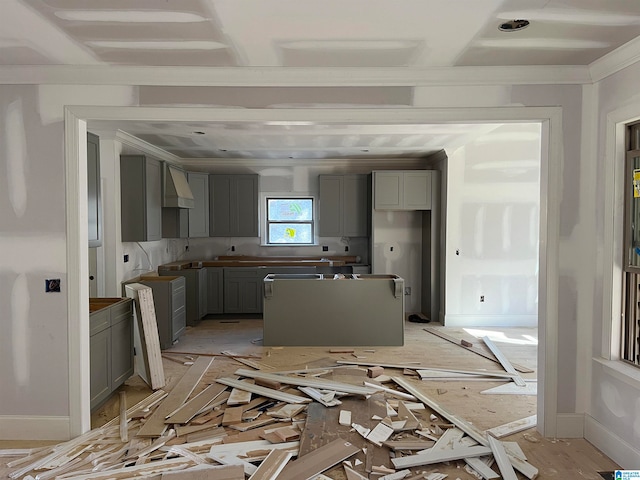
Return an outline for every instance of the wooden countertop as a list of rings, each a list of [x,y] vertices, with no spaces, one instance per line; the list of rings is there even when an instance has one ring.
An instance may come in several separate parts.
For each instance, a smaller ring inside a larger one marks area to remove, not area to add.
[[[211,267],[239,267],[284,266],[342,266],[357,263],[359,257],[353,256],[329,256],[325,257],[315,256],[303,256],[295,257],[279,256],[267,257],[238,255],[240,256],[219,256],[212,260],[184,261],[178,261],[158,266],[158,270],[167,271],[167,270],[176,271],[190,268]]]

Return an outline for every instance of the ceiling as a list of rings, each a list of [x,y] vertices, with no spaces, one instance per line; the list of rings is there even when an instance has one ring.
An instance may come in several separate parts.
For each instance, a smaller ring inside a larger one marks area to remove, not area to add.
[[[0,67],[14,65],[233,67],[312,67],[335,69],[348,67],[413,68],[473,66],[588,65],[640,35],[640,1],[622,0],[269,0],[0,0]],[[340,158],[346,156],[418,156],[461,143],[471,135],[483,134],[487,127],[474,125],[338,125],[225,123],[205,124],[123,122],[117,127],[182,158],[238,157],[243,158]],[[246,91],[239,94],[218,89],[226,107],[271,107],[284,104],[317,106],[332,101],[298,94],[294,89],[269,90],[269,94],[255,90],[262,100],[247,100]],[[359,89],[360,107],[380,106],[382,97],[397,105],[411,106],[411,93],[401,89],[381,91]],[[502,32],[497,26],[512,19],[529,19],[530,25],[520,31]],[[342,107],[357,96],[345,89],[341,98],[336,88],[331,98]],[[153,97],[153,87],[148,87],[146,95]]]

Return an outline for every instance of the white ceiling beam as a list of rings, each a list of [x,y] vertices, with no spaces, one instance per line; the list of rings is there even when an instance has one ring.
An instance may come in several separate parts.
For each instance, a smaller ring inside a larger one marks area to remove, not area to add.
[[[351,68],[253,67],[145,67],[123,66],[84,66],[57,65],[53,66],[0,66],[0,84],[46,84],[101,85],[178,86],[231,86],[308,87],[419,86],[557,84],[591,84],[592,80],[587,66],[527,66],[396,68]]]

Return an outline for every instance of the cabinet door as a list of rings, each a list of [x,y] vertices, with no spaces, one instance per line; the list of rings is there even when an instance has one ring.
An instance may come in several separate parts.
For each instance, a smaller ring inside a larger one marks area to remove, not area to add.
[[[344,188],[344,180],[343,176],[333,175],[319,175],[319,236],[324,237],[339,237],[345,235],[343,231],[343,205],[345,200],[343,196]]]
[[[162,171],[160,162],[147,158],[146,166],[146,241],[153,241],[162,239],[162,181]]]
[[[202,319],[207,313],[207,297],[208,293],[207,278],[208,280],[207,272],[207,268],[201,268],[197,270],[198,274],[198,297],[199,315],[199,319]]]
[[[223,282],[223,268],[209,267],[207,269],[207,314],[219,314],[224,313]]]
[[[100,165],[99,142],[99,137],[91,133],[87,133],[87,170],[88,208],[88,233],[89,247],[97,247],[102,245],[101,230],[101,203],[100,180]]]
[[[129,318],[111,326],[111,389],[114,390],[125,382],[133,373],[134,368],[133,349],[133,322],[130,314]]]
[[[224,268],[224,313],[260,313],[262,310],[262,277],[258,275],[259,268],[251,268],[237,267],[237,268]]]
[[[258,175],[235,175],[233,179],[231,195],[231,207],[232,211],[231,216],[232,236],[245,237],[257,237],[259,232],[258,225]]]
[[[432,183],[432,171],[404,171],[404,208],[408,210],[431,210]]]
[[[242,291],[241,295],[242,297],[242,307],[243,313],[262,313],[262,286],[263,280],[258,278],[256,274],[254,277],[249,277],[245,278],[241,285]]]
[[[365,237],[369,235],[369,221],[370,211],[368,177],[365,175],[347,175],[343,177],[344,182],[343,223],[343,236],[352,237]]]
[[[111,329],[107,328],[95,334],[90,337],[90,407],[92,408],[99,404],[111,394]]]
[[[210,216],[209,231],[209,236],[231,236],[231,208],[230,204],[231,198],[231,175],[209,175]]]
[[[232,277],[230,279],[225,270],[224,289],[224,313],[243,313],[242,308],[242,278]]]
[[[374,172],[374,208],[380,210],[396,210],[403,209],[403,188],[404,178],[402,171],[383,171],[381,172]]]
[[[188,182],[194,197],[195,207],[187,210],[188,214],[188,236],[192,238],[209,236],[209,174],[189,172],[187,174]]]

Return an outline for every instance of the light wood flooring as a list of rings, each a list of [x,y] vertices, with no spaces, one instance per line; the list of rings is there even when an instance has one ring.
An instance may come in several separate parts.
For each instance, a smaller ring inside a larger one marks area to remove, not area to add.
[[[537,371],[537,330],[532,328],[486,329],[470,332],[463,329],[444,328],[435,323],[425,324],[405,322],[405,345],[401,347],[354,347],[355,354],[331,354],[328,347],[262,347],[262,320],[255,318],[204,319],[197,327],[189,327],[178,343],[165,352],[220,353],[228,350],[240,355],[256,355],[262,357],[258,361],[280,370],[326,366],[338,360],[365,361],[374,363],[407,364],[414,362],[435,367],[462,369],[483,369],[499,372],[503,371],[501,366],[424,331],[425,326],[442,328],[449,335],[469,340],[480,346],[483,342],[474,336],[488,335],[510,361],[532,368],[535,373],[521,374],[524,378],[535,379]],[[504,383],[488,381],[421,381],[417,378],[412,382],[446,409],[483,430],[536,414],[536,397],[521,395],[482,395],[481,391]],[[539,469],[539,480],[577,478],[598,480],[602,478],[598,472],[615,470],[616,464],[585,440],[542,438],[533,428],[501,439],[517,442],[528,457],[528,461]],[[237,368],[248,368],[229,358],[217,357],[194,395],[218,377],[232,375]],[[150,389],[134,374],[122,388],[127,394],[127,404],[132,405],[151,393]],[[100,426],[118,414],[118,398],[116,394],[92,415],[92,428]],[[164,359],[166,390],[170,390],[181,377],[188,367],[180,363]],[[449,474],[449,479],[475,479],[454,461],[449,465],[440,465],[438,471]],[[47,442],[16,442],[0,441],[0,449],[23,448],[45,444]],[[341,468],[335,468],[327,473],[336,480],[345,478]],[[10,471],[3,467],[8,459],[0,459],[0,478],[5,478]],[[400,375],[403,371],[387,368],[385,373]],[[186,361],[184,354],[173,357]]]

